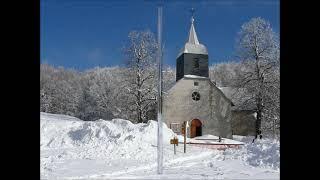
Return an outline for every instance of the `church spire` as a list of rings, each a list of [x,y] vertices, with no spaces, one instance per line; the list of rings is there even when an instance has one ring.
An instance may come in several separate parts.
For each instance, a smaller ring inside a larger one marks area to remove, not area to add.
[[[194,18],[193,14],[194,10],[192,10],[191,25],[189,33],[189,36],[188,43],[192,44],[196,44],[198,45],[200,44],[198,40],[196,32],[194,26]]]
[[[192,15],[191,20],[191,25],[189,33],[189,36],[187,41],[184,46],[180,51],[177,57],[178,57],[184,53],[195,54],[201,54],[208,55],[208,54],[207,50],[205,46],[199,42],[195,29],[194,24],[194,10],[192,7],[191,11]]]

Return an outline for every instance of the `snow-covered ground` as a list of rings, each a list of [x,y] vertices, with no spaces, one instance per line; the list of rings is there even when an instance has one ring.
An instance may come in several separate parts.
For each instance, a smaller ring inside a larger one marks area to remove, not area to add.
[[[179,144],[176,156],[173,152],[173,145],[169,144],[170,139],[174,137],[174,133],[164,124],[164,170],[162,175],[156,175],[157,143],[156,135],[157,133],[157,122],[151,120],[146,124],[133,124],[129,121],[120,119],[114,119],[110,121],[101,120],[93,122],[83,121],[76,118],[64,115],[41,113],[41,178],[44,179],[279,179],[280,152],[279,154],[280,143],[276,140],[265,139],[259,140],[252,144],[252,137],[234,136],[234,140],[244,142],[241,149],[229,149],[222,151],[203,148],[187,145],[187,153],[183,153],[183,145]]]

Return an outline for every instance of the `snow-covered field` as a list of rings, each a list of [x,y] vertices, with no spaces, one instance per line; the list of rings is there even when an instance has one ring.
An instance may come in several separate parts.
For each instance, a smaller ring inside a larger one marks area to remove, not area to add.
[[[259,140],[252,144],[252,137],[234,136],[234,140],[241,141],[245,143],[240,149],[229,149],[222,151],[196,147],[187,144],[187,153],[183,153],[183,145],[178,145],[176,156],[173,152],[173,145],[169,144],[170,140],[175,134],[164,124],[164,170],[163,175],[156,175],[157,143],[156,135],[157,133],[157,122],[151,120],[146,124],[133,124],[129,121],[120,119],[114,119],[110,121],[101,120],[93,122],[86,122],[70,116],[41,113],[41,178],[44,179],[279,179],[280,153],[279,154],[280,143],[276,140],[265,139]]]

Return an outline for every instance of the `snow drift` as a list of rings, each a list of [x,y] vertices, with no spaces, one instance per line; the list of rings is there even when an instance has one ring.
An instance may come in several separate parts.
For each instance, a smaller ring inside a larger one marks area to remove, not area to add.
[[[49,178],[65,178],[69,177],[73,178],[103,178],[123,174],[127,174],[138,170],[142,171],[146,168],[155,168],[155,164],[157,155],[157,122],[152,120],[145,124],[134,124],[127,120],[120,119],[91,121],[83,121],[74,117],[63,115],[45,113],[41,113],[40,127],[41,139],[40,137],[41,160],[41,177],[46,179]],[[194,147],[188,145],[187,150],[187,154],[183,153],[183,146],[179,145],[177,155],[174,155],[172,145],[169,144],[170,140],[176,134],[163,123],[163,131],[164,149],[165,153],[164,162],[167,166],[182,166],[179,168],[186,168],[185,173],[195,173],[199,171],[206,174],[210,174],[221,173],[222,170],[226,171],[223,177],[237,177],[243,172],[247,172],[249,167],[255,167],[257,176],[251,175],[247,177],[259,178],[263,177],[267,178],[269,173],[273,178],[279,171],[279,159],[280,155],[279,150],[279,141],[267,139],[259,140],[251,144],[252,137],[235,136],[234,140],[241,141],[245,143],[240,149],[229,149],[225,151],[216,151]],[[229,171],[229,167],[239,169],[236,171]],[[190,161],[188,167],[183,161]],[[202,177],[199,173],[195,178]],[[212,170],[216,168],[219,173]],[[179,135],[178,139],[183,139]],[[263,168],[266,170],[260,169],[256,168]]]
[[[61,149],[66,148],[71,148],[90,147],[90,149],[102,149],[105,153],[122,154],[129,158],[139,158],[136,153],[142,152],[143,154],[154,153],[154,148],[157,144],[157,121],[150,120],[147,124],[140,123],[138,124],[134,124],[127,120],[119,119],[114,119],[110,121],[103,120],[93,121],[82,121],[73,117],[62,115],[56,115],[45,113],[41,113],[41,136],[40,145],[41,149],[53,148],[57,148]],[[174,135],[173,131],[163,124],[163,140],[166,145]]]
[[[227,149],[224,153],[227,159],[240,159],[244,161],[246,163],[252,166],[259,167],[271,168],[279,171],[280,169],[280,141],[275,139],[270,139],[266,138],[262,139],[256,139],[254,143],[252,143],[253,137],[234,136],[234,139],[236,139],[246,143],[244,145],[241,149],[237,150],[231,149]]]

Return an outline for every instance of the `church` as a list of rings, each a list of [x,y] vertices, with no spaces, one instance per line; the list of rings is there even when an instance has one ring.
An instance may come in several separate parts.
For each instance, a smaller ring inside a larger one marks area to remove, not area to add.
[[[194,19],[192,16],[188,40],[178,54],[176,61],[176,84],[164,94],[163,101],[163,116],[166,123],[173,131],[179,134],[181,133],[182,125],[186,120],[190,126],[189,128],[187,136],[191,138],[208,134],[232,139],[232,126],[231,119],[233,102],[224,94],[222,90],[215,85],[215,83],[210,80],[208,63],[209,57],[206,46],[200,43],[197,36],[194,25]]]

